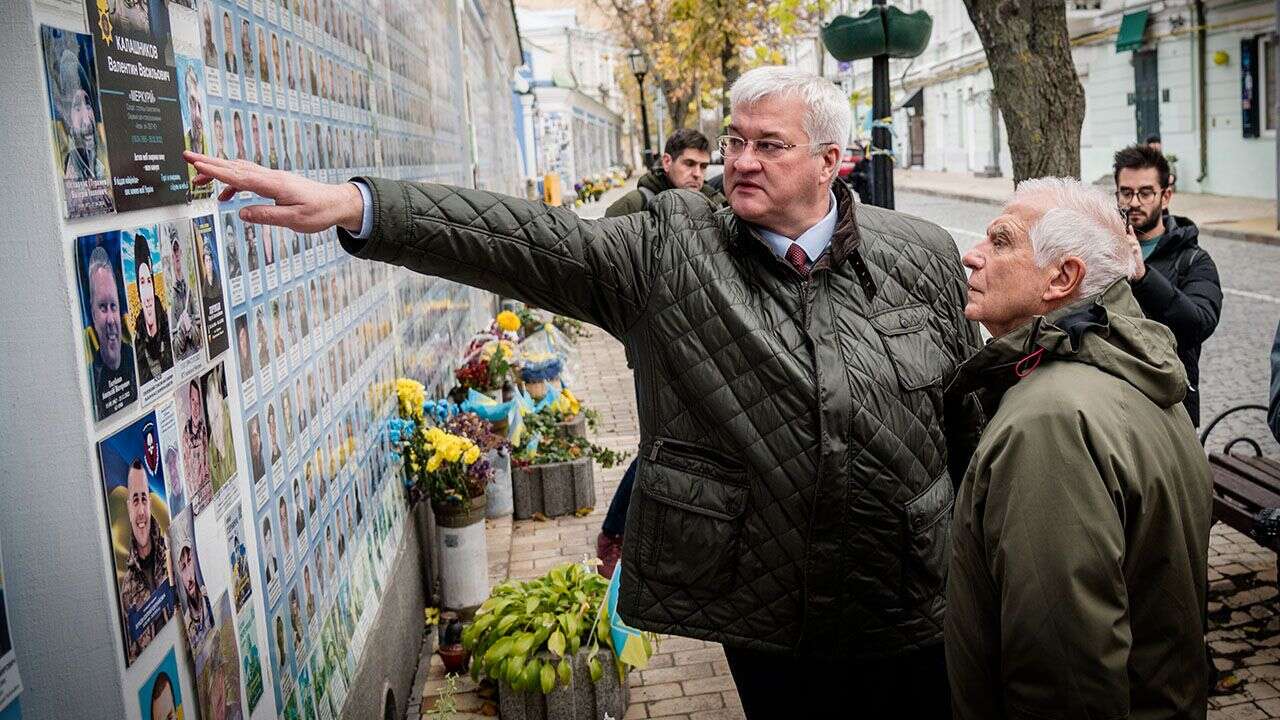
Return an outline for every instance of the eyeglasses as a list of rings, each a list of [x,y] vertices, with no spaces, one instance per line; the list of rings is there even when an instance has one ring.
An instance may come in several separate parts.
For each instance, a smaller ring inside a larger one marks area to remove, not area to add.
[[[1163,188],[1158,189],[1150,186],[1145,186],[1135,191],[1129,188],[1121,188],[1116,191],[1115,196],[1118,201],[1125,204],[1130,203],[1136,193],[1141,203],[1148,203],[1157,197]]]
[[[741,156],[751,146],[759,159],[772,160],[781,157],[786,151],[798,147],[809,147],[836,144],[832,142],[821,142],[802,144],[786,143],[779,140],[768,139],[750,140],[731,135],[722,135],[717,140],[718,147],[725,158]]]

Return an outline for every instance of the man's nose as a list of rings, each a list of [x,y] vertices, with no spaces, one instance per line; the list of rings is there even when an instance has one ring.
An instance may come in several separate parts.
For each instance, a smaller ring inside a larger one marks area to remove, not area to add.
[[[982,255],[975,250],[971,250],[963,256],[962,261],[964,266],[972,270],[980,270],[984,262]]]

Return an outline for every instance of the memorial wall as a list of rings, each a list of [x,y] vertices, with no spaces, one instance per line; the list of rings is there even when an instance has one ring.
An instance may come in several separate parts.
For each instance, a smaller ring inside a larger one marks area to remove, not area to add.
[[[334,183],[358,175],[441,181],[513,192],[521,190],[509,80],[520,55],[509,3],[456,0],[18,0],[0,39],[17,76],[4,84],[44,101],[7,109],[0,151],[21,155],[0,204],[9,218],[27,217],[34,236],[11,242],[2,262],[6,369],[0,397],[6,408],[29,407],[38,426],[4,431],[0,462],[32,480],[36,499],[7,479],[0,493],[0,535],[7,574],[0,575],[0,712],[25,717],[326,718],[380,716],[381,708],[348,692],[369,656],[368,639],[379,623],[403,623],[405,633],[420,633],[422,616],[379,612],[385,595],[419,566],[398,467],[389,451],[385,420],[395,415],[394,380],[406,375],[440,388],[467,333],[492,314],[492,296],[344,255],[333,232],[303,234],[241,222],[237,210],[261,200],[246,192],[219,203],[181,159],[183,149],[252,162]],[[38,346],[41,359],[13,354]],[[67,692],[80,674],[83,692]]]

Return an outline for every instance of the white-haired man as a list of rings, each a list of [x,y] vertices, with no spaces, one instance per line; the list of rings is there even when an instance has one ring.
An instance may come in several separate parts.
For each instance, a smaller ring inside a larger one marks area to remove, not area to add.
[[[1208,535],[1211,522],[1210,471],[1181,401],[1188,386],[1171,331],[1144,317],[1126,279],[1136,269],[1123,225],[1109,197],[1074,180],[1048,178],[1025,181],[963,262],[972,270],[966,316],[983,324],[995,338],[961,368],[952,389],[958,392],[977,391],[989,421],[958,493],[947,593],[946,652],[957,718],[1205,718],[1207,682],[1204,645]]]
[[[871,718],[893,711],[912,718],[949,716],[941,631],[953,470],[962,474],[978,430],[975,407],[943,395],[942,380],[979,346],[976,326],[963,318],[964,275],[954,243],[942,229],[918,219],[856,204],[843,183],[833,183],[851,120],[847,98],[829,81],[793,69],[772,67],[745,72],[730,91],[733,122],[721,139],[730,209],[716,211],[701,194],[679,189],[660,194],[645,212],[590,223],[570,211],[476,190],[364,178],[335,188],[253,166],[188,155],[202,174],[277,200],[240,211],[247,222],[280,224],[310,233],[338,223],[346,251],[491,290],[600,326],[623,342],[635,372],[642,440],[639,467],[623,545],[620,615],[636,627],[722,642],[749,718],[783,717],[809,703],[826,705],[830,717],[848,717],[850,699]]]

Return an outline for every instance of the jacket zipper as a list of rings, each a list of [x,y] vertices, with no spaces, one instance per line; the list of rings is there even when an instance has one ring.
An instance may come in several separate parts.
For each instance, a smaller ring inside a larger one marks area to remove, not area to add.
[[[728,472],[745,471],[745,464],[735,459],[713,450],[682,442],[657,438],[653,443],[646,457],[649,462],[655,462],[665,446],[665,452],[691,459],[705,462],[710,461],[720,466]]]

